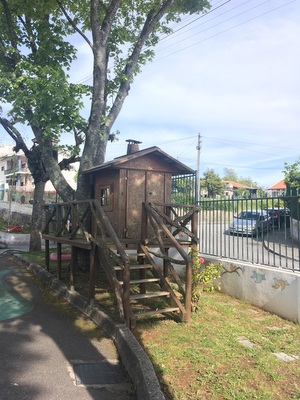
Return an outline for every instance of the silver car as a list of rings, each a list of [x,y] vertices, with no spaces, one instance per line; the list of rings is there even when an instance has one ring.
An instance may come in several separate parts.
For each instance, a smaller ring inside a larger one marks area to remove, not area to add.
[[[231,221],[229,228],[230,233],[235,234],[248,235],[255,236],[253,235],[259,236],[262,232],[266,232],[270,230],[272,225],[270,216],[267,211],[263,210],[244,210],[239,213],[237,217],[234,217],[233,221]]]

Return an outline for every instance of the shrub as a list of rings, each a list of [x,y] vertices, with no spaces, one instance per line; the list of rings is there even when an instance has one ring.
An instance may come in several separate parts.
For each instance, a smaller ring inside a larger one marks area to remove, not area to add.
[[[192,303],[193,311],[197,311],[199,307],[201,298],[203,292],[212,292],[216,290],[220,291],[220,282],[219,280],[222,266],[221,262],[217,264],[211,263],[206,264],[204,258],[200,257],[199,252],[196,247],[197,246],[192,246],[190,250],[190,254],[192,262]]]

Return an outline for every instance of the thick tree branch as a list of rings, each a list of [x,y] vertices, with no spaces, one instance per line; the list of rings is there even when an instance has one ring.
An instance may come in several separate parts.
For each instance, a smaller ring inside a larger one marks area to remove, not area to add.
[[[15,141],[16,145],[14,149],[17,153],[20,149],[21,150],[23,151],[25,155],[29,153],[29,150],[22,137],[20,133],[13,125],[10,121],[4,118],[0,117],[0,123],[5,130],[14,141]]]
[[[79,156],[72,156],[69,158],[65,158],[60,161],[59,164],[58,164],[61,170],[68,170],[70,169],[70,165],[75,163],[76,162],[80,162],[81,157]]]
[[[126,65],[124,69],[124,76],[126,77],[121,84],[117,95],[109,113],[109,115],[106,121],[106,129],[110,130],[117,117],[119,114],[130,89],[130,84],[133,78],[134,74],[136,68],[144,45],[146,41],[149,37],[155,27],[159,22],[163,16],[167,13],[173,4],[174,4],[175,0],[166,0],[158,10],[153,9],[149,12],[145,22],[142,30],[130,56]]]

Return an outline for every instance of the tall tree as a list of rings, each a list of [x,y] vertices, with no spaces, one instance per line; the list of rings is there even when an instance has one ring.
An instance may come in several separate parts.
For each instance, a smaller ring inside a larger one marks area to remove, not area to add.
[[[84,199],[90,195],[89,183],[83,176],[83,171],[104,161],[107,143],[114,138],[112,128],[121,110],[135,76],[141,69],[142,65],[151,60],[154,54],[153,50],[159,39],[159,35],[171,33],[170,23],[178,22],[183,14],[199,13],[210,7],[207,0],[83,0],[45,0],[41,2],[31,2],[27,0],[0,0],[0,99],[7,104],[8,112],[1,116],[1,122],[8,133],[14,131],[7,126],[13,127],[17,132],[17,124],[27,124],[31,129],[39,151],[39,168],[45,172],[42,181],[50,179],[61,198],[66,201],[73,198]],[[85,40],[93,55],[93,82],[92,87],[71,84],[67,74],[76,56],[75,42],[78,35]],[[74,134],[74,147],[69,149],[71,155],[59,165],[53,155],[53,142],[59,140],[61,132],[69,132]],[[84,141],[80,161],[77,190],[76,195],[63,177],[61,170],[79,157],[79,145]],[[83,104],[82,99],[91,92],[91,105],[89,118],[85,121],[80,114]],[[20,133],[12,135],[16,143],[16,150],[21,149],[27,154],[36,150],[28,149]],[[35,180],[36,187],[39,180]]]
[[[300,203],[299,199],[300,187],[300,157],[296,162],[290,165],[286,163],[285,164],[284,172],[285,176],[284,180],[286,184],[287,190],[288,199],[287,204],[290,210],[292,218],[299,220],[300,216]]]
[[[33,5],[27,1],[16,1],[0,0],[0,98],[8,110],[4,119],[2,109],[0,108],[1,115],[0,122],[3,127],[16,143],[15,152],[22,150],[28,159],[28,163],[35,185],[30,250],[39,250],[41,245],[40,236],[43,194],[46,181],[52,176],[65,187],[61,190],[57,184],[58,190],[68,196],[72,196],[73,191],[64,180],[59,170],[77,159],[78,148],[74,147],[69,154],[69,158],[59,165],[53,155],[53,142],[58,139],[61,132],[66,131],[73,131],[78,144],[80,130],[84,129],[86,123],[79,113],[82,104],[80,100],[82,95],[86,89],[68,83],[66,72],[75,56],[75,49],[62,38],[70,31],[66,26],[64,21],[50,14],[53,8],[50,1],[40,2]],[[18,124],[29,125],[32,131],[35,145],[28,146],[17,128]]]
[[[209,168],[203,173],[204,179],[204,185],[206,188],[208,193],[208,197],[215,197],[218,195],[224,194],[224,184],[222,180],[218,174],[216,174],[214,170]]]
[[[223,179],[224,180],[236,182],[238,182],[238,176],[236,172],[232,169],[227,167],[223,169],[224,174]]]
[[[300,157],[296,162],[290,165],[286,163],[285,164],[284,172],[285,176],[284,180],[286,184],[288,193],[291,191],[295,194],[299,192],[300,188]]]

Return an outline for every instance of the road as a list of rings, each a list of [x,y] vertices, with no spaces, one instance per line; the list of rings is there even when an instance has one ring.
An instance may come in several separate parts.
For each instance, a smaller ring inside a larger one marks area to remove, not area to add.
[[[212,223],[207,223],[200,226],[200,248],[202,253],[218,256],[226,258],[237,259],[248,262],[290,269],[296,271],[300,271],[299,254],[299,244],[290,238],[289,229],[285,230],[272,229],[270,232],[265,232],[257,238],[249,236],[235,235],[230,234],[228,230],[228,224]]]

